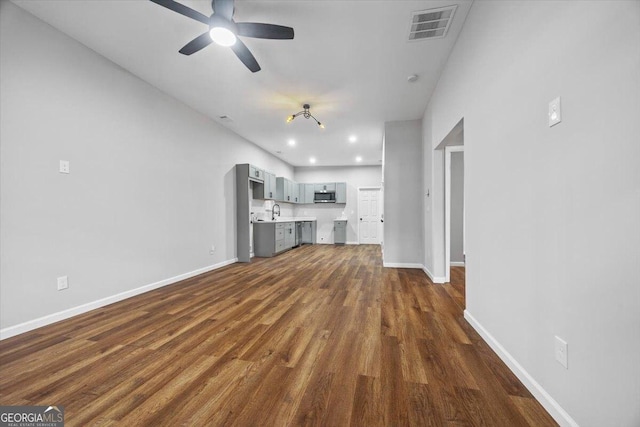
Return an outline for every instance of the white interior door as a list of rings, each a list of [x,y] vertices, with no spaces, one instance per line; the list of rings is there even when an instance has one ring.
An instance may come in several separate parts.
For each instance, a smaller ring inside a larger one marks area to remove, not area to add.
[[[360,188],[358,194],[359,235],[359,244],[380,244],[382,240],[381,225],[381,193],[380,188]]]

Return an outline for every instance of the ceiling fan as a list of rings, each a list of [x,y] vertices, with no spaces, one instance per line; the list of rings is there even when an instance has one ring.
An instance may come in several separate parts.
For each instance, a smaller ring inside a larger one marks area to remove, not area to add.
[[[267,39],[294,39],[294,30],[290,27],[264,23],[242,22],[236,23],[233,18],[235,8],[233,0],[212,0],[211,4],[213,12],[209,17],[184,5],[173,0],[149,0],[180,14],[208,25],[210,29],[185,45],[179,52],[185,55],[190,55],[202,49],[215,41],[217,44],[230,47],[236,55],[248,69],[255,73],[261,69],[255,58],[246,46],[237,36]]]

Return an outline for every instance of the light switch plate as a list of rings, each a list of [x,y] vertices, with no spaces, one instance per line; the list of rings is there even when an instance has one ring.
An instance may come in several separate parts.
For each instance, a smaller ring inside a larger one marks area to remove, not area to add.
[[[564,340],[557,336],[555,336],[555,359],[563,366],[568,370],[568,344]]]
[[[549,110],[548,114],[549,120],[549,128],[561,122],[562,121],[561,112],[561,101],[559,96],[549,103]]]
[[[69,161],[64,160],[60,160],[59,167],[59,172],[62,173],[69,174],[70,172],[70,166]]]

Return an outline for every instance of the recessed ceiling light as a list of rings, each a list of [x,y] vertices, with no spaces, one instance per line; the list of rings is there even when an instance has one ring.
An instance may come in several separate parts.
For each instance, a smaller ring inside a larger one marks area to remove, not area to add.
[[[290,146],[294,146],[296,145],[296,141],[293,139],[289,139],[288,141],[288,145]]]
[[[355,159],[356,162],[362,162],[362,160],[363,160],[361,156],[357,156]]]
[[[316,159],[315,157],[311,157],[310,156],[309,161],[311,164],[315,164],[316,163]]]
[[[416,74],[412,74],[407,77],[407,81],[411,83],[412,83],[418,80],[418,76]]]
[[[357,137],[355,135],[351,135],[350,137],[349,135],[349,142],[353,143],[357,141]]]

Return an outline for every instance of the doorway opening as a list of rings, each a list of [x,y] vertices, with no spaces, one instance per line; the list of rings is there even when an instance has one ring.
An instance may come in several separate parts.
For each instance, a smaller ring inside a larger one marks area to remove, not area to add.
[[[433,283],[452,283],[452,269],[465,269],[465,206],[464,185],[466,168],[464,154],[464,117],[457,123],[433,151],[433,222],[432,234],[433,250]],[[456,281],[464,280],[466,274],[456,274]],[[464,273],[463,270],[457,273]]]
[[[451,282],[451,267],[464,267],[465,256],[464,237],[465,222],[464,217],[464,145],[445,147],[445,266],[446,282]]]

